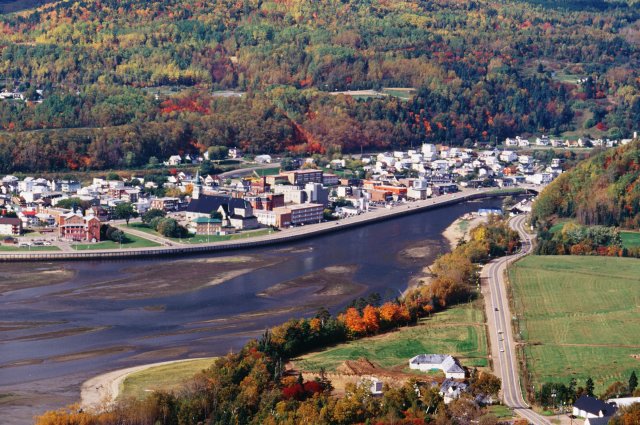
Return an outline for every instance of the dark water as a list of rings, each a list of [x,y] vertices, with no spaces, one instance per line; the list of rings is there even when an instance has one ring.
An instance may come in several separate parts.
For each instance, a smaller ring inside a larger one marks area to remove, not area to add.
[[[250,338],[258,335],[268,326],[314,312],[318,306],[313,300],[313,288],[299,288],[282,296],[262,297],[257,294],[273,285],[313,273],[326,267],[354,265],[352,293],[321,300],[334,312],[343,308],[347,300],[375,291],[387,298],[395,297],[406,288],[411,276],[448,248],[440,233],[459,216],[482,207],[498,207],[501,199],[487,199],[438,209],[300,242],[287,246],[278,246],[226,254],[230,256],[247,255],[280,261],[277,265],[263,268],[204,289],[183,291],[165,296],[151,295],[141,299],[120,298],[116,292],[109,299],[78,296],[78,291],[107,280],[126,276],[131,267],[172,266],[168,279],[184,285],[199,261],[224,256],[219,254],[181,259],[164,259],[136,261],[55,263],[52,267],[76,271],[75,277],[58,284],[6,292],[0,295],[0,423],[31,423],[33,415],[51,408],[63,406],[78,400],[80,384],[92,376],[112,370],[139,364],[190,357],[220,355],[239,348]],[[408,262],[401,253],[404,249],[422,245],[432,246],[428,258]],[[22,264],[26,272],[50,265]],[[64,331],[86,329],[92,331],[68,335]],[[15,324],[21,324],[23,329],[15,329]]]

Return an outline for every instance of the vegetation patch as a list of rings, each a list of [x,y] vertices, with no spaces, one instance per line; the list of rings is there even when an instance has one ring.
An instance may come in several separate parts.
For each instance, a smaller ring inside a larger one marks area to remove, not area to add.
[[[123,398],[134,397],[142,400],[155,391],[175,391],[179,389],[188,382],[199,372],[211,366],[216,358],[204,358],[178,362],[157,366],[133,373],[127,377],[121,385],[119,393],[119,397]]]
[[[92,250],[115,249],[123,248],[124,249],[153,247],[160,246],[160,244],[147,239],[129,233],[125,233],[122,243],[114,241],[104,241],[95,243],[77,244],[72,245],[73,249],[78,250]]]
[[[516,335],[520,335],[526,345],[524,350],[528,371],[536,388],[545,382],[568,382],[574,377],[582,387],[588,377],[593,377],[596,393],[601,392],[614,381],[626,381],[632,371],[640,365],[631,355],[640,351],[640,317],[638,313],[640,286],[640,261],[626,258],[562,256],[530,256],[512,265],[509,271],[514,297],[515,311],[518,317]]]
[[[333,371],[344,362],[365,357],[370,361],[386,368],[407,367],[409,358],[422,353],[445,353],[457,356],[466,367],[484,367],[488,366],[487,353],[487,345],[481,301],[477,300],[469,304],[461,305],[420,320],[417,326],[402,328],[392,333],[348,342],[322,351],[305,355],[296,360],[296,365],[303,370],[316,372],[323,368],[329,371]]]

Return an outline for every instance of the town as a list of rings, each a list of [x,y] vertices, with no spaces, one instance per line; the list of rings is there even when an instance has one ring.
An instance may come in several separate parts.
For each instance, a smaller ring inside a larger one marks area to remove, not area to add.
[[[423,200],[467,189],[486,187],[511,188],[523,185],[546,185],[563,172],[564,154],[547,154],[554,150],[528,150],[528,139],[506,139],[503,149],[477,149],[424,144],[418,149],[339,157],[275,158],[266,154],[244,159],[240,149],[215,147],[215,155],[223,154],[246,167],[225,173],[200,173],[209,162],[209,150],[200,157],[176,154],[166,160],[163,174],[150,176],[134,175],[124,178],[114,172],[103,178],[94,177],[87,185],[76,179],[50,179],[34,176],[19,178],[10,174],[1,178],[0,199],[3,215],[0,219],[0,234],[5,235],[4,245],[22,248],[45,246],[67,250],[82,242],[87,250],[94,243],[109,239],[121,242],[127,236],[113,227],[136,217],[143,218],[146,233],[135,232],[142,237],[152,235],[187,239],[199,236],[192,241],[206,242],[205,237],[246,233],[256,229],[283,229],[364,214],[378,208],[390,208],[404,203]],[[535,146],[549,147],[557,142],[544,136],[536,139]],[[605,141],[605,146],[615,146],[618,141]],[[158,227],[160,219],[164,219],[164,225]]]

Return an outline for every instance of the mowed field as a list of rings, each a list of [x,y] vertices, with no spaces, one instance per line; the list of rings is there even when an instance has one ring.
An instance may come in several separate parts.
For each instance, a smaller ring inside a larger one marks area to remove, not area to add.
[[[208,368],[215,362],[215,358],[207,358],[203,359],[196,359],[163,365],[154,366],[144,370],[133,373],[127,376],[121,385],[119,393],[119,397],[125,398],[132,397],[143,399],[149,395],[154,391],[176,391],[191,380],[191,378],[201,371]]]
[[[457,306],[421,321],[419,325],[400,329],[390,333],[340,344],[322,351],[309,354],[295,360],[296,366],[305,371],[318,372],[322,366],[328,371],[334,371],[346,360],[357,360],[363,357],[384,368],[408,369],[408,360],[416,355],[424,353],[438,353],[451,354],[457,357],[464,366],[488,367],[487,346],[482,303],[478,300],[468,304]]]
[[[510,267],[509,273],[520,331],[526,344],[525,354],[529,371],[536,387],[545,382],[568,382],[574,376],[583,387],[589,375],[594,379],[596,393],[603,392],[606,387],[616,380],[626,382],[632,370],[640,370],[640,259],[585,256],[529,256]]]

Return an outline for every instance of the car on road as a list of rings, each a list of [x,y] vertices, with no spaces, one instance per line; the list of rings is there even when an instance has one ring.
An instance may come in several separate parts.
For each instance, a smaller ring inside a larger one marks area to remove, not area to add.
[[[495,306],[494,311],[498,312],[496,311],[499,311],[498,307],[496,307]]]
[[[500,350],[500,352],[504,352],[505,351],[503,347],[501,347]]]

